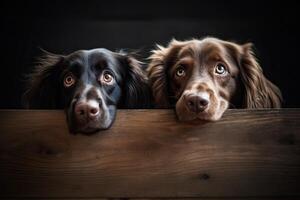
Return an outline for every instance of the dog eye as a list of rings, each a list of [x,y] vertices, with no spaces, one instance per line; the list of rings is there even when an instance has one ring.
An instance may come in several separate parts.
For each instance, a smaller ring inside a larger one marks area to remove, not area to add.
[[[66,87],[70,87],[75,84],[76,80],[75,82],[75,78],[73,74],[71,73],[69,73],[65,76],[64,81],[64,86]]]
[[[219,64],[216,65],[215,69],[215,73],[219,75],[225,75],[227,73],[226,68],[224,65],[219,63]]]
[[[176,74],[178,77],[182,77],[185,76],[185,69],[184,71],[183,67],[179,67],[178,69],[177,67]]]
[[[101,81],[106,83],[107,84],[111,84],[112,83],[114,79],[113,75],[109,72],[106,71],[102,74]]]

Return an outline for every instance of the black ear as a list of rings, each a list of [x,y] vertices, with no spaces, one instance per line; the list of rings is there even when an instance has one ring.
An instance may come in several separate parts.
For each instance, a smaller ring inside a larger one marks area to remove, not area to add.
[[[63,56],[54,54],[44,51],[44,55],[40,58],[38,63],[35,67],[34,72],[28,75],[27,84],[27,89],[23,96],[23,103],[26,108],[45,108],[43,109],[52,108],[61,108],[62,106],[60,100],[60,92],[59,81],[60,75],[62,71],[62,66],[61,64],[63,60]]]
[[[143,69],[142,68],[142,63],[130,55],[124,55],[123,53],[122,58],[123,56],[123,62],[126,67],[125,69],[127,70],[124,82],[122,83],[124,84],[123,89],[123,93],[121,101],[122,102],[120,107],[125,108],[147,108],[151,107],[151,103],[152,101],[150,88],[148,84],[147,78]]]

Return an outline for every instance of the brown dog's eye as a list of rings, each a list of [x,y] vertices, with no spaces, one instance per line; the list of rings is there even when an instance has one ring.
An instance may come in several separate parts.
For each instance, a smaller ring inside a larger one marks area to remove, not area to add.
[[[75,78],[73,74],[71,73],[70,73],[66,75],[64,79],[64,85],[65,87],[69,87],[75,84]]]
[[[180,67],[178,68],[177,68],[176,72],[176,76],[181,77],[185,76],[185,74],[186,74],[184,69],[182,68],[184,67]]]
[[[102,75],[101,77],[101,81],[107,84],[109,84],[113,83],[114,79],[113,75],[109,72],[105,71]]]
[[[227,74],[227,72],[226,68],[222,63],[221,65],[220,63],[216,65],[215,69],[215,73],[219,75],[223,75]]]

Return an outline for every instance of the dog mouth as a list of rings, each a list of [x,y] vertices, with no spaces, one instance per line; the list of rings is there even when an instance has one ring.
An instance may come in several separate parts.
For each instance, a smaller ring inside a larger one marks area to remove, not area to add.
[[[185,98],[182,95],[178,101],[177,101],[175,109],[177,117],[180,121],[205,120],[203,121],[216,121],[218,120],[222,117],[228,106],[228,102],[221,99],[215,97],[211,99],[209,104],[208,106],[202,109],[191,109],[190,104],[187,103]]]
[[[78,108],[78,102],[74,102],[76,103],[71,104],[70,109],[66,110],[68,127],[69,127],[69,131],[72,133],[78,133],[89,134],[97,132],[103,130],[109,129],[113,123],[115,119],[116,113],[116,106],[112,105],[105,105],[99,106],[97,110],[95,111],[91,111],[93,115],[85,113],[87,111],[84,111],[76,109],[76,105]]]

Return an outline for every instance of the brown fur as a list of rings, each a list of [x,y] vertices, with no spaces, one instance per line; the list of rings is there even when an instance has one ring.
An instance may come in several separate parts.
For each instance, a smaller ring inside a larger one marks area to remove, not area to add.
[[[190,83],[193,81],[198,81],[201,76],[202,81],[211,81],[210,87],[219,92],[215,95],[221,96],[227,100],[230,105],[235,104],[234,107],[239,105],[243,108],[280,108],[282,99],[280,90],[263,75],[263,71],[257,61],[252,49],[252,44],[241,45],[231,42],[221,40],[214,38],[206,38],[202,40],[192,39],[194,40],[182,41],[172,40],[167,47],[158,45],[156,50],[153,50],[147,70],[149,79],[150,86],[151,86],[156,107],[163,108],[174,106],[172,102],[175,98],[175,103],[179,101],[180,96],[185,91],[192,87]],[[209,70],[205,75],[198,76],[195,74],[190,73],[190,77],[187,77],[186,83],[182,90],[174,92],[174,82],[171,77],[172,70],[176,67],[176,63],[180,62],[187,56],[192,57],[194,62],[193,66],[201,69],[210,65],[221,60],[228,63],[230,70],[232,71],[230,80],[220,82],[219,84],[213,84],[215,81]],[[239,90],[241,94],[238,102],[233,102],[233,98],[238,95]],[[200,84],[198,87],[202,87]]]

